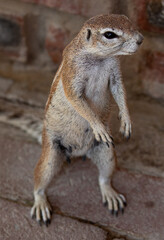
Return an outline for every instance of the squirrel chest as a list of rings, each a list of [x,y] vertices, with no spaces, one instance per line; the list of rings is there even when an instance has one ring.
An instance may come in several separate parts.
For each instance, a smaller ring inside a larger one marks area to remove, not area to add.
[[[84,94],[85,92],[85,96],[90,103],[95,105],[98,107],[102,107],[105,105],[106,101],[109,101],[109,89],[110,69],[110,65],[108,65],[106,60],[98,60],[91,64],[88,63],[88,67],[86,73],[86,84]]]

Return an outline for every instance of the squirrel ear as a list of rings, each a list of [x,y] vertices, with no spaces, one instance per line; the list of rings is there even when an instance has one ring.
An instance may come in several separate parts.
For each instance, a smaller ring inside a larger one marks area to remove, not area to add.
[[[88,42],[91,36],[91,30],[89,29],[87,29],[87,38]]]

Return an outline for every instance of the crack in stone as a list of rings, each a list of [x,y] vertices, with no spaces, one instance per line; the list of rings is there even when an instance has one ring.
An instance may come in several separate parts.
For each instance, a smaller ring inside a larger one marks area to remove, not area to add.
[[[59,208],[60,207],[55,207],[54,213],[57,215],[67,218],[69,218],[85,224],[91,225],[96,227],[106,232],[107,235],[106,240],[111,240],[117,238],[115,239],[126,240],[142,240],[144,239],[135,238],[131,236],[130,237],[126,236],[126,233],[120,233],[115,229],[111,229],[110,227],[110,230],[106,227],[102,225],[89,220],[83,219],[78,217],[72,216],[68,214],[62,212]],[[0,199],[14,203],[15,203],[21,206],[28,207],[32,207],[32,201],[30,200],[26,200],[22,201],[16,200],[11,199],[0,196]]]

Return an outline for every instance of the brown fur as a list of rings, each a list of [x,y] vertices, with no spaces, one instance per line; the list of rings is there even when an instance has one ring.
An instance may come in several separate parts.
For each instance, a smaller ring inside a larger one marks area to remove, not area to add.
[[[51,87],[50,93],[47,101],[45,109],[45,114],[47,112],[49,105],[51,102],[53,95],[54,95],[58,85],[60,78],[58,75],[59,69],[60,69],[60,65],[59,68],[56,74],[56,78]]]

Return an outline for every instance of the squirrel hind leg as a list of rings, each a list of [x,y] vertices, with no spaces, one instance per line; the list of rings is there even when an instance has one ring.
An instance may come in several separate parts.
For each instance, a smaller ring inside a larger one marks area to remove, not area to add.
[[[65,157],[62,151],[56,146],[55,146],[46,133],[47,132],[44,132],[43,137],[43,142],[42,153],[40,158],[36,166],[34,173],[34,204],[31,210],[31,217],[36,219],[36,220],[40,225],[43,223],[47,226],[49,225],[51,221],[51,217],[52,209],[47,199],[46,193],[45,193],[48,186],[54,176],[57,176],[62,167],[64,160]]]
[[[113,215],[117,216],[119,212],[123,213],[126,205],[126,200],[124,196],[116,191],[113,187],[111,182],[116,163],[116,158],[114,150],[112,143],[108,147],[105,143],[101,143],[97,145],[95,145],[88,151],[87,155],[98,168],[99,172],[99,184],[102,196],[102,199],[104,206],[108,206],[108,208],[112,215]]]

